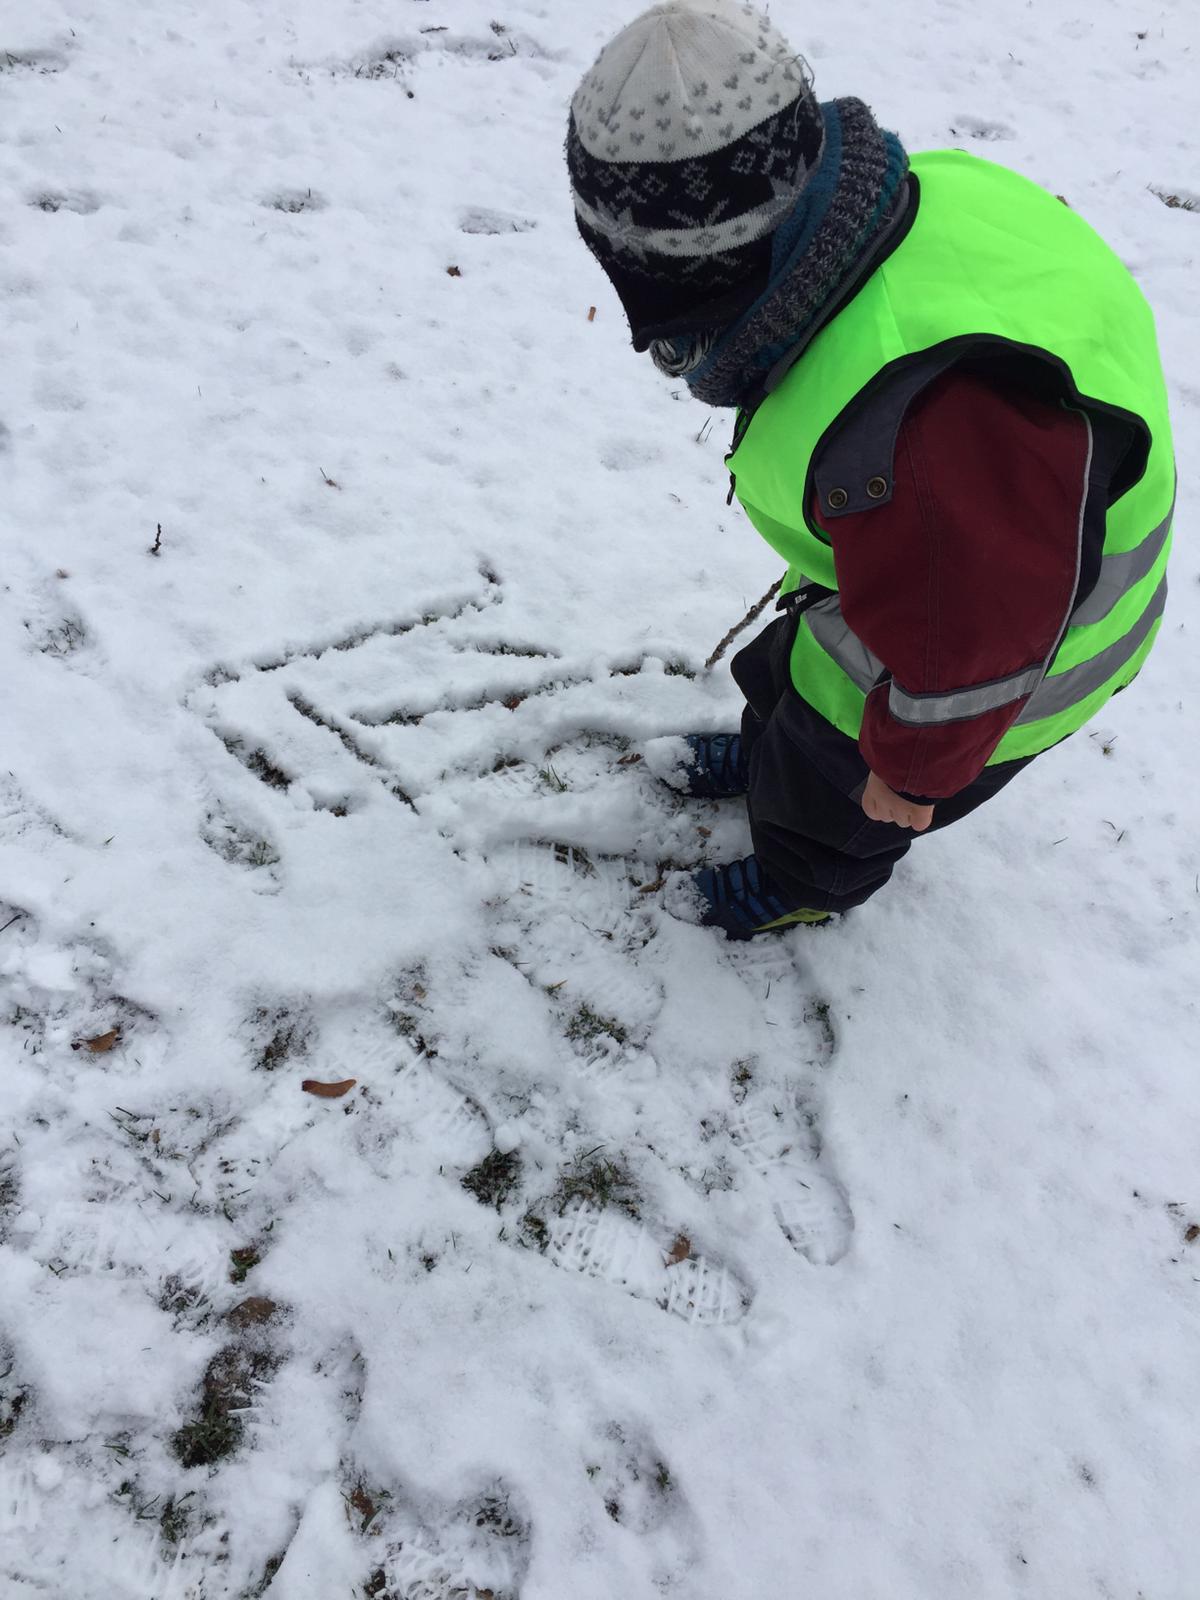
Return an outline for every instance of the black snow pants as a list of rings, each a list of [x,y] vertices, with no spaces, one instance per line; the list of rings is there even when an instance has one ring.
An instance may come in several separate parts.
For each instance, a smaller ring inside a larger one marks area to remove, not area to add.
[[[887,883],[895,866],[922,833],[867,818],[860,801],[870,772],[855,740],[838,730],[804,701],[791,682],[790,653],[800,617],[784,614],[733,657],[730,671],[747,700],[741,732],[749,764],[748,809],[755,855],[771,881],[796,904],[808,909],[841,912],[859,905]],[[930,833],[960,820],[1001,790],[1033,757],[987,766],[976,780],[953,797],[936,803]]]

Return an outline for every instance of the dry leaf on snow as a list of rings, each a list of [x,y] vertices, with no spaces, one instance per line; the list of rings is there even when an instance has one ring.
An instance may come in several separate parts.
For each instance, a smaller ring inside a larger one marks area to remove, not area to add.
[[[336,1082],[323,1082],[311,1079],[304,1079],[301,1085],[303,1091],[317,1097],[326,1098],[339,1098],[348,1093],[355,1085],[357,1080],[351,1078]]]
[[[83,1047],[93,1053],[100,1054],[110,1052],[120,1040],[120,1030],[114,1027],[103,1034],[90,1039],[77,1041],[72,1047],[77,1050]]]

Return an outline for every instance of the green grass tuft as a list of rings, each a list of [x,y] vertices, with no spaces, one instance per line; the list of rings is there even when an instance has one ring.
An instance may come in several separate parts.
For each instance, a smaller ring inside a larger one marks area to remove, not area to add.
[[[493,1207],[498,1211],[520,1182],[522,1167],[519,1155],[516,1151],[505,1153],[494,1149],[462,1178],[462,1186],[482,1204]]]
[[[618,1021],[595,1010],[585,1002],[580,1005],[568,1020],[566,1027],[566,1037],[574,1043],[588,1044],[601,1037],[607,1037],[622,1045],[628,1042],[628,1030]]]
[[[640,1194],[628,1169],[621,1160],[599,1156],[595,1150],[576,1157],[571,1165],[562,1172],[551,1202],[561,1217],[572,1202],[580,1200],[601,1208],[615,1207],[636,1220],[640,1217]]]

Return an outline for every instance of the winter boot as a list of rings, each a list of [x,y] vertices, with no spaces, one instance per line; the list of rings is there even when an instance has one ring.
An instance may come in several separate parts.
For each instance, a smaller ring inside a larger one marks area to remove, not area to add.
[[[690,796],[706,798],[729,798],[744,795],[749,788],[749,778],[740,733],[688,734],[685,739],[689,754],[675,784]]]
[[[831,920],[831,913],[797,906],[773,887],[755,857],[751,855],[739,861],[699,871],[684,880],[672,903],[667,901],[668,911],[684,920],[721,928],[729,939],[745,940],[762,933],[781,930],[797,924],[822,924]]]

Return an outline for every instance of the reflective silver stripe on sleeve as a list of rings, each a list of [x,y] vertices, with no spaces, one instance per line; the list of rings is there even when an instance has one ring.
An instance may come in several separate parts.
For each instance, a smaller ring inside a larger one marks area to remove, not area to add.
[[[1017,718],[1017,724],[1022,725],[1061,713],[1102,687],[1135,655],[1164,611],[1168,588],[1165,574],[1145,611],[1131,630],[1097,655],[1057,675],[1046,677]]]
[[[1171,529],[1174,507],[1174,502],[1165,519],[1135,547],[1127,552],[1106,556],[1102,559],[1099,578],[1094,589],[1071,615],[1071,626],[1090,625],[1102,620],[1131,588],[1150,573],[1165,547]]]
[[[834,594],[808,608],[802,619],[802,626],[806,622],[816,641],[834,660],[862,693],[868,694],[884,670],[883,664],[851,630],[842,615],[839,596]]]
[[[1021,726],[1064,712],[1106,684],[1136,654],[1165,610],[1168,586],[1165,574],[1148,606],[1132,629],[1099,654],[1057,675],[1044,677],[1042,665],[993,683],[946,694],[923,696],[909,695],[893,683],[889,690],[889,710],[899,721],[921,726],[966,719],[1003,706],[1028,693],[1031,697],[1014,722]],[[802,619],[816,640],[863,694],[868,694],[885,672],[884,663],[854,634],[842,616],[839,597],[835,594],[807,609]]]
[[[1044,666],[1040,664],[1001,680],[957,691],[924,695],[910,695],[893,681],[889,693],[889,711],[893,718],[907,725],[926,726],[962,721],[1003,707],[1033,693],[1043,678]]]

